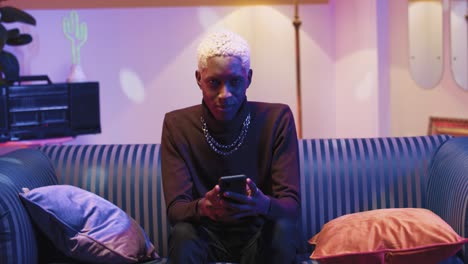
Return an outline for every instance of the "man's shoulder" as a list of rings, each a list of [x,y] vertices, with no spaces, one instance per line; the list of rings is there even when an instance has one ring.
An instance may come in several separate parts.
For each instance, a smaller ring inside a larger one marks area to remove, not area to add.
[[[178,118],[189,118],[193,116],[199,116],[201,111],[201,105],[195,105],[191,106],[173,110],[166,113],[166,118],[171,118],[169,119]]]
[[[254,101],[250,102],[250,107],[254,112],[263,113],[280,113],[289,112],[291,111],[289,105],[282,103],[277,103],[263,102]]]

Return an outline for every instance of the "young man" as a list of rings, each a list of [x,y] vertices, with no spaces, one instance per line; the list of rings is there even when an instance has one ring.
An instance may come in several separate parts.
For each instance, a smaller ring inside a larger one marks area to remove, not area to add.
[[[168,215],[172,228],[169,244],[169,263],[205,263],[218,261],[248,263],[294,263],[297,241],[296,223],[300,208],[298,144],[293,115],[288,105],[257,102],[248,102],[246,92],[252,80],[249,45],[243,38],[231,32],[217,32],[206,37],[198,46],[198,69],[195,73],[196,81],[202,92],[203,98],[201,104],[167,113],[164,120],[162,135],[161,154],[163,184]],[[246,193],[221,192],[218,181],[221,176],[246,174]]]

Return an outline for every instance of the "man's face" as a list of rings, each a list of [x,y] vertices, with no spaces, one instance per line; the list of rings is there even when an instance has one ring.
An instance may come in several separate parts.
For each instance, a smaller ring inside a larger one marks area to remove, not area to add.
[[[196,70],[196,78],[203,95],[203,99],[210,111],[217,120],[232,120],[246,97],[246,91],[251,82],[252,74],[252,70],[247,70],[242,67],[241,59],[236,57],[226,56],[218,56],[207,59],[207,67],[201,71]]]

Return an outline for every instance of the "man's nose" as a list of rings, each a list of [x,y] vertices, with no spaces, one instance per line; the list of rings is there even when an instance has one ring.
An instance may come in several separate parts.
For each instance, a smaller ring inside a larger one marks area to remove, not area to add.
[[[227,98],[231,96],[232,95],[230,91],[230,88],[225,84],[223,84],[220,90],[219,95],[219,96],[223,98]]]

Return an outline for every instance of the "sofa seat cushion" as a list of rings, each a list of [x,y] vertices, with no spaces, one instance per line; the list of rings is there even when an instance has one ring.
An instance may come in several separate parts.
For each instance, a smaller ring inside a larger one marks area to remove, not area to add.
[[[308,241],[315,246],[315,249],[310,258],[317,260],[321,263],[415,263],[437,263],[456,254],[468,240],[460,236],[444,221],[438,216],[429,210],[420,208],[396,208],[392,209],[380,209],[345,215],[326,223],[321,231]]]
[[[159,258],[152,244],[148,239],[143,229],[130,217],[118,207],[98,195],[70,185],[56,185],[27,190],[20,196],[32,219],[43,234],[64,254],[79,261],[105,263],[135,263]]]

